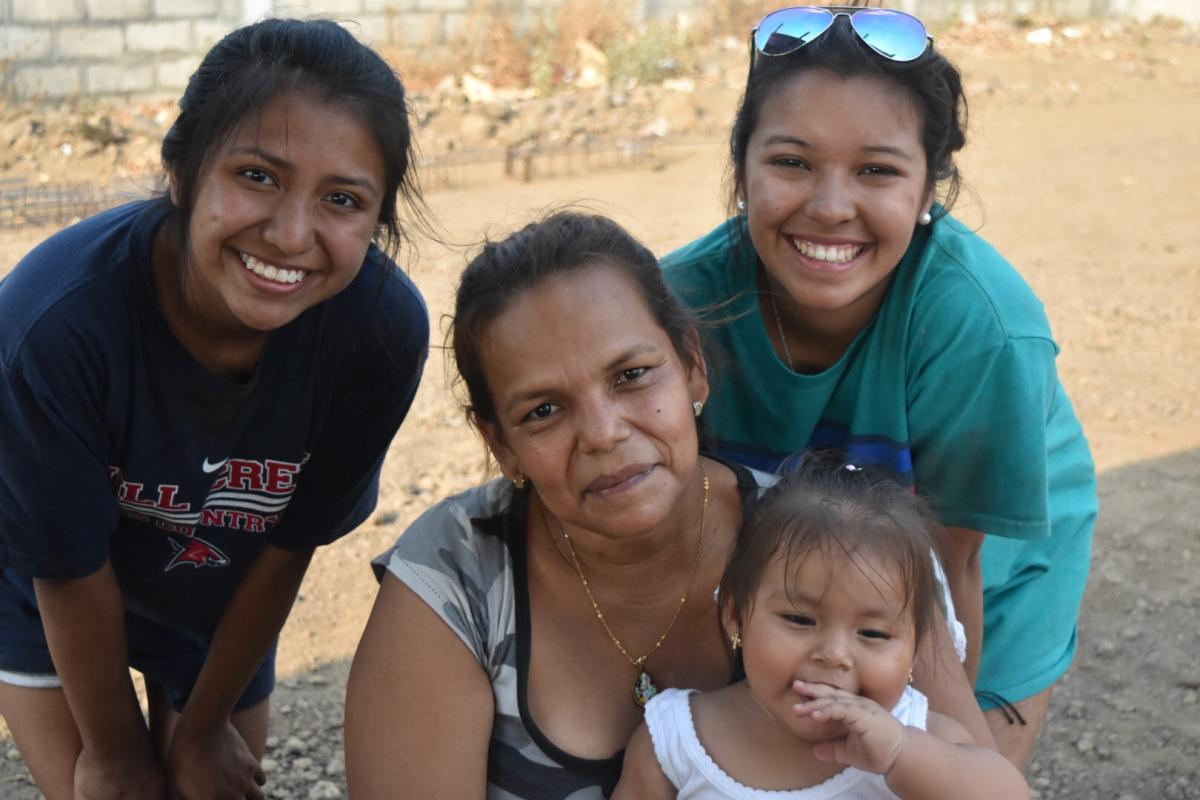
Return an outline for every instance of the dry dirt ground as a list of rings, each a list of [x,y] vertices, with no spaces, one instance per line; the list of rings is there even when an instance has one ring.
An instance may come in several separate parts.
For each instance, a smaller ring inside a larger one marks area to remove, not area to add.
[[[1061,46],[1028,46],[1023,32],[995,41],[969,35],[943,41],[963,68],[972,94],[971,141],[963,163],[967,187],[957,210],[1016,263],[1043,298],[1063,350],[1058,365],[1090,437],[1100,472],[1101,514],[1076,666],[1057,691],[1028,775],[1040,798],[1200,798],[1200,522],[1200,226],[1196,223],[1200,164],[1200,37],[1195,29],[1152,25],[1102,37],[1094,31]],[[434,352],[415,408],[393,446],[377,513],[361,530],[319,553],[282,637],[268,766],[271,797],[341,797],[344,791],[341,745],[342,696],[348,666],[376,588],[366,564],[435,499],[481,479],[484,455],[447,388],[441,351]],[[615,216],[662,253],[707,230],[721,218],[722,151],[716,146],[667,150],[650,166],[521,184],[497,178],[427,196],[452,240],[468,244],[519,225],[537,210],[577,201]],[[433,311],[438,338],[464,250],[426,244],[411,268]],[[10,741],[0,743],[0,796],[21,800],[37,796]],[[52,228],[0,230],[0,274]]]

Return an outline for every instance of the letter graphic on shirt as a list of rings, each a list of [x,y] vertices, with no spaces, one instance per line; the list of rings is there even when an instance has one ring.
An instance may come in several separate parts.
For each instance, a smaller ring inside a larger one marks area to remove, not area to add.
[[[253,534],[264,534],[276,525],[297,487],[297,478],[309,456],[307,452],[299,463],[269,459],[263,461],[230,457],[214,463],[205,458],[200,468],[212,481],[199,508],[181,498],[184,488],[178,483],[151,484],[126,479],[120,467],[109,467],[110,482],[122,516],[129,520],[144,523],[153,522],[159,529],[191,535],[199,527],[238,530]],[[181,563],[202,562],[206,565],[222,565],[230,562],[226,555],[209,543],[204,543],[213,551],[201,558],[199,545],[188,545],[184,552],[172,558],[170,569]],[[172,547],[183,546],[172,540]]]
[[[158,490],[158,499],[155,505],[160,508],[166,511],[179,512],[185,512],[190,510],[190,504],[186,503],[175,504],[174,499],[180,487],[176,485],[159,485]]]
[[[294,478],[300,471],[302,464],[270,460],[266,460],[266,491],[271,494],[290,494],[295,488]]]
[[[228,471],[227,487],[234,490],[243,491],[264,491],[265,487],[263,466],[260,462],[238,459],[230,459]]]
[[[139,483],[122,481],[119,486],[118,493],[118,500],[123,504],[127,504],[140,507],[151,508],[155,507],[153,501],[145,499],[141,496],[146,485]]]
[[[300,463],[271,459],[261,461],[231,457],[208,491],[202,507],[201,525],[242,530],[252,533],[264,533],[274,526],[285,509],[297,487],[297,478],[308,458],[307,453]]]
[[[131,518],[141,520],[152,518],[185,525],[194,525],[198,515],[191,512],[191,503],[176,502],[180,486],[173,484],[160,484],[153,490],[157,496],[153,500],[145,497],[147,486],[142,483],[123,480],[119,470],[109,469],[116,498],[122,514]]]

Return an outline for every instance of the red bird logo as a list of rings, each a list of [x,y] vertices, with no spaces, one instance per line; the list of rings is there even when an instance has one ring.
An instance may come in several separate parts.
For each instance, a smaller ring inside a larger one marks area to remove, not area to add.
[[[175,553],[163,571],[165,572],[184,564],[198,568],[203,567],[219,567],[228,565],[230,562],[228,557],[213,545],[201,539],[193,537],[185,539],[183,545],[173,537],[168,537],[168,541]]]

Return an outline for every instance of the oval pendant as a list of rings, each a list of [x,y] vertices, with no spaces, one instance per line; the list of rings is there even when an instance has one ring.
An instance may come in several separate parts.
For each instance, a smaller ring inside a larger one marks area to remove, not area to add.
[[[636,679],[633,688],[633,699],[638,706],[644,708],[651,698],[658,694],[658,690],[654,683],[650,674],[646,671],[642,669]]]

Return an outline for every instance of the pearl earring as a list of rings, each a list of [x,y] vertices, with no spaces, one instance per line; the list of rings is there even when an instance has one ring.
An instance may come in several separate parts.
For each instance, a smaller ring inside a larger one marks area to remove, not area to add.
[[[699,417],[703,410],[704,405],[702,401],[696,400],[692,404],[694,416]]]
[[[919,219],[919,224],[923,225],[927,225],[931,224],[932,220],[932,216],[930,212],[926,211],[921,216]]]
[[[744,199],[738,198],[736,205],[739,212],[746,212],[746,203]]]

